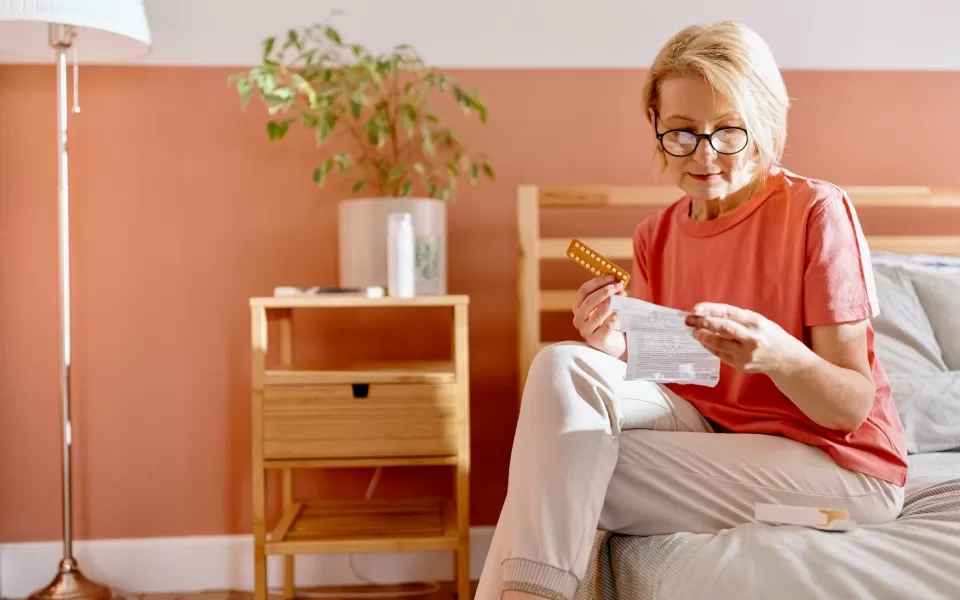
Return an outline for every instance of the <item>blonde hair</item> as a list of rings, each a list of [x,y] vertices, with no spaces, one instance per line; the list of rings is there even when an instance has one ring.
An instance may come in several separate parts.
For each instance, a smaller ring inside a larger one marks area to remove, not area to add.
[[[693,74],[702,77],[707,84],[732,103],[741,113],[753,144],[761,174],[781,160],[786,142],[787,128],[787,114],[790,102],[781,74],[769,46],[755,31],[741,24],[729,20],[713,24],[689,26],[676,33],[662,48],[648,71],[643,94],[645,110],[658,112],[660,82],[667,77]],[[657,152],[663,153],[658,145]]]

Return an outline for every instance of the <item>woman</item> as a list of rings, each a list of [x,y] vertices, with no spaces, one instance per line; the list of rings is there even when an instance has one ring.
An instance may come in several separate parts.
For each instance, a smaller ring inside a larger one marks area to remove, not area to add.
[[[478,600],[571,599],[585,570],[597,528],[635,535],[718,531],[752,521],[756,502],[846,509],[860,525],[895,520],[902,507],[906,469],[904,436],[883,369],[876,359],[870,319],[878,312],[868,252],[850,199],[834,185],[796,175],[778,166],[785,143],[788,96],[769,48],[753,31],[731,22],[682,30],[662,49],[648,73],[644,100],[664,167],[684,193],[682,199],[644,220],[636,229],[631,296],[690,312],[691,334],[721,361],[720,382],[715,387],[624,381],[626,344],[609,304],[610,296],[626,293],[608,278],[595,278],[582,285],[572,318],[584,342],[549,345],[533,360],[524,392],[509,474],[508,493],[477,592]]]

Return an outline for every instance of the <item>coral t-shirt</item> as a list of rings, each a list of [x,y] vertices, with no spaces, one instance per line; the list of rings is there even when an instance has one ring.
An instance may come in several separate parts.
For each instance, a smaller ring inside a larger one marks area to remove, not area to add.
[[[658,304],[690,312],[698,302],[728,303],[761,314],[810,346],[809,327],[873,318],[879,313],[869,254],[853,205],[847,195],[835,186],[774,167],[763,186],[752,198],[732,211],[709,221],[694,221],[689,215],[691,199],[687,196],[644,219],[635,230],[633,272],[629,294]],[[779,435],[823,449],[839,466],[903,486],[907,473],[905,438],[886,375],[875,353],[873,327],[868,330],[868,358],[877,390],[873,406],[864,424],[849,434],[813,423],[765,374],[746,374],[723,363],[717,387],[669,384],[672,390],[693,404],[719,431]]]

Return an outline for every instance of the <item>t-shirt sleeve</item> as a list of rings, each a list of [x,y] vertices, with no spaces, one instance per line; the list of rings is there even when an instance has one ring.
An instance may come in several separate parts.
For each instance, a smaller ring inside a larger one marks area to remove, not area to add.
[[[804,275],[804,323],[808,326],[832,324],[867,319],[879,315],[879,310],[869,250],[852,203],[845,193],[838,191],[826,198],[816,208],[808,222],[806,242],[806,265]]]
[[[635,229],[633,237],[633,256],[631,274],[631,278],[628,289],[628,295],[646,301],[650,301],[649,274],[647,268],[647,249],[649,241],[649,229],[647,222],[642,222]]]

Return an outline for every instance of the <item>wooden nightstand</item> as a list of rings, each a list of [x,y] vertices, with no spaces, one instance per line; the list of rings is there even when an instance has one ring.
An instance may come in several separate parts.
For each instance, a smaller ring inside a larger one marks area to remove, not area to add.
[[[284,598],[294,597],[293,556],[303,554],[453,550],[457,589],[460,600],[470,599],[469,546],[469,484],[470,462],[468,352],[468,296],[452,296],[373,299],[353,296],[263,297],[250,299],[252,335],[252,459],[255,600],[267,600],[266,557],[272,554],[285,556]],[[337,370],[314,370],[293,364],[292,313],[299,309],[349,308],[435,307],[453,310],[452,360],[445,362],[399,362],[360,364]],[[293,498],[293,472],[294,468],[449,465],[456,469],[454,499],[326,501]],[[282,516],[267,534],[265,470],[281,469]],[[268,320],[279,320],[279,369],[267,369]]]

